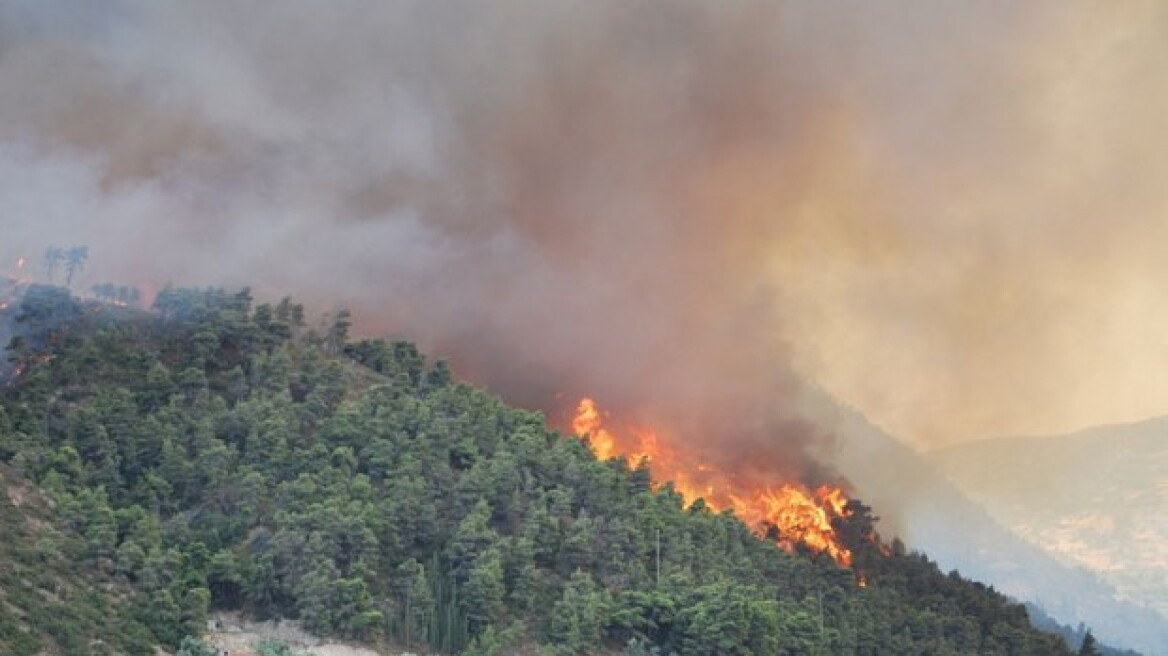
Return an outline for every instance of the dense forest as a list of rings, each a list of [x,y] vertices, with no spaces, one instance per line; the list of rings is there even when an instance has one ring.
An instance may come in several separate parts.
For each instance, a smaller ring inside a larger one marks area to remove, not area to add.
[[[4,355],[11,369],[0,395],[0,470],[9,493],[0,497],[5,566],[0,571],[0,629],[0,654],[152,654],[154,643],[171,650],[202,630],[212,609],[235,609],[257,618],[297,618],[310,632],[443,653],[658,654],[1070,654],[1061,638],[1032,629],[1025,607],[980,584],[940,570],[896,541],[884,550],[873,540],[871,510],[858,503],[837,529],[856,555],[854,571],[811,553],[787,553],[727,513],[713,513],[700,502],[687,508],[668,484],[655,489],[644,464],[597,460],[586,443],[550,430],[541,414],[511,408],[483,391],[455,380],[444,361],[430,362],[410,343],[350,339],[350,315],[343,310],[311,329],[298,303],[256,304],[248,291],[165,289],[148,312],[74,298],[63,288],[34,284],[3,317],[14,331]]]

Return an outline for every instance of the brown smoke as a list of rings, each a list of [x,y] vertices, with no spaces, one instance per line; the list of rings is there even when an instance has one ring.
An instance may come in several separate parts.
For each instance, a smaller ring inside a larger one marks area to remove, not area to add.
[[[1168,133],[1160,126],[1168,104],[1168,77],[1161,75],[1168,26],[1162,4],[976,3],[534,3],[160,3],[126,0],[93,10],[62,1],[0,3],[0,258],[39,253],[50,243],[89,243],[93,258],[84,280],[251,285],[261,293],[352,307],[364,331],[412,338],[512,400],[562,415],[586,392],[608,407],[680,430],[698,448],[755,456],[764,447],[787,466],[804,467],[801,450],[826,445],[792,402],[807,378],[921,447],[1002,432],[1052,430],[1163,412],[1168,390],[1164,280],[1168,280]]]

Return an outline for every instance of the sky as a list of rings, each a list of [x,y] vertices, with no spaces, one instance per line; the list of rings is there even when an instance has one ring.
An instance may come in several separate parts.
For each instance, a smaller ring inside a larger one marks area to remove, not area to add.
[[[412,338],[480,384],[557,419],[584,393],[636,421],[665,426],[697,448],[749,456],[764,448],[799,471],[831,445],[831,435],[793,401],[808,385],[823,390],[921,451],[984,437],[1058,432],[1168,413],[1168,5],[1161,2],[617,2],[203,2],[0,0],[0,270],[26,255],[34,266],[47,246],[89,245],[90,259],[77,284],[251,286],[261,298],[297,297],[318,311],[351,308],[362,334]]]

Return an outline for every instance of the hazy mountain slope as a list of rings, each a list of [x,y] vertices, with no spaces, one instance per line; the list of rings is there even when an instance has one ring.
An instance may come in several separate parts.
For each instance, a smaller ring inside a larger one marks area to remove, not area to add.
[[[1033,604],[1027,604],[1027,608],[1032,624],[1039,629],[1062,636],[1065,643],[1070,645],[1072,649],[1080,649],[1086,640],[1089,632],[1094,639],[1094,634],[1083,624],[1072,627],[1061,623],[1051,617],[1041,608]],[[1137,652],[1115,648],[1096,642],[1096,649],[1104,656],[1134,656]]]
[[[1168,653],[1168,621],[1151,610],[1118,599],[1115,589],[1087,570],[1066,565],[1007,530],[953,484],[943,477],[930,462],[875,426],[857,412],[830,408],[832,402],[822,398],[811,402],[821,416],[835,416],[839,466],[856,485],[861,496],[876,508],[899,509],[899,516],[887,518],[884,530],[899,532],[912,548],[924,550],[945,569],[956,568],[964,575],[993,584],[998,589],[1017,598],[1035,602],[1060,622],[1073,625],[1083,621],[1094,629],[1098,639],[1116,646],[1137,649],[1149,654]]]
[[[1168,616],[1168,416],[1131,424],[1097,427],[1069,435],[1050,437],[1008,438],[967,443],[927,454],[928,458],[999,521],[1066,562],[1090,568],[1115,586],[1125,598],[1154,607]]]

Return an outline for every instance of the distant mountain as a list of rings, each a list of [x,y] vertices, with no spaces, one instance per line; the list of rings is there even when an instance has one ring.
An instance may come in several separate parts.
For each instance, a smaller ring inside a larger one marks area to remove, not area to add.
[[[967,443],[926,454],[930,460],[996,519],[1032,543],[1055,555],[1062,561],[1091,569],[1117,588],[1123,598],[1152,607],[1168,616],[1168,416],[1130,424],[1098,427],[1062,436],[1005,438]]]
[[[818,416],[835,416],[834,430],[838,438],[836,460],[840,468],[857,487],[859,496],[878,509],[899,509],[898,516],[885,516],[882,532],[899,534],[911,548],[926,552],[945,569],[958,569],[962,575],[991,583],[997,589],[1016,598],[1036,604],[1061,623],[1075,625],[1084,621],[1099,639],[1114,646],[1135,649],[1148,654],[1168,654],[1168,619],[1146,607],[1127,600],[1111,585],[1094,572],[1059,561],[1010,530],[990,512],[942,475],[935,464],[877,427],[857,412],[840,408],[825,398],[809,401]],[[1078,495],[1108,499],[1113,495],[1102,488],[1083,485]],[[1090,542],[1094,529],[1066,527],[1066,536]],[[1032,455],[1019,456],[1015,463],[1020,472],[1030,463],[1042,462]],[[1092,475],[1078,474],[1066,463],[1068,481],[1090,481]],[[1127,497],[1153,515],[1157,506],[1140,497]],[[1163,538],[1146,548],[1164,548]],[[1044,471],[1061,471],[1054,463]],[[1162,584],[1165,577],[1161,572],[1158,582]],[[1079,508],[1080,501],[1068,505]]]

